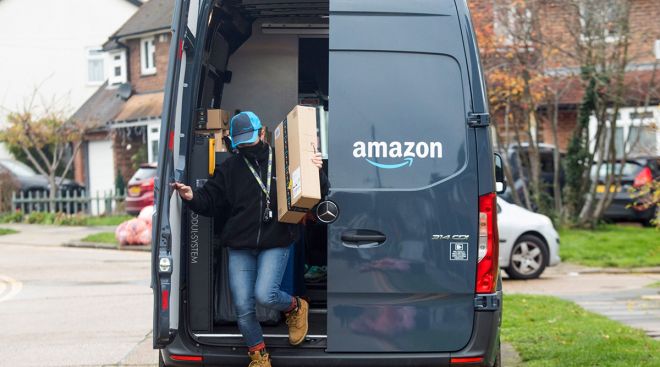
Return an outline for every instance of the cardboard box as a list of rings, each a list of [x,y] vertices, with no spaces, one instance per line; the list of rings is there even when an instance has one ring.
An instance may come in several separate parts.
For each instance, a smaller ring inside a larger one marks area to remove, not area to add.
[[[208,109],[206,119],[207,119],[206,126],[205,130],[229,129],[229,124],[230,118],[229,112],[221,109]]]
[[[218,132],[214,133],[215,145],[215,152],[227,152],[229,151],[223,139],[224,136],[228,136],[228,130],[221,130]]]
[[[277,217],[280,222],[291,223],[297,223],[305,216],[306,212],[319,202],[321,195],[320,186],[319,169],[312,163],[311,158],[315,153],[315,147],[318,141],[317,136],[316,109],[312,107],[296,106],[287,116],[286,120],[279,124],[274,132],[277,186],[278,210]]]

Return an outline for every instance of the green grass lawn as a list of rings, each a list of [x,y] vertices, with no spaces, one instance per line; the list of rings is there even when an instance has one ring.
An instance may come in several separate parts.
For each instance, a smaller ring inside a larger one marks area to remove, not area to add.
[[[127,220],[135,218],[134,216],[126,215],[115,215],[111,216],[101,216],[95,217],[91,216],[86,218],[85,223],[88,226],[107,226],[118,225],[123,222]]]
[[[626,268],[660,266],[660,231],[653,228],[647,228],[632,226],[610,225],[604,225],[595,230],[569,229],[563,229],[559,231],[561,239],[560,252],[563,261],[574,262],[589,266]]]
[[[115,233],[113,232],[103,232],[95,234],[89,235],[82,239],[82,241],[87,242],[105,243],[114,244],[118,244],[118,243],[115,237]]]
[[[512,344],[528,367],[547,366],[660,366],[660,343],[646,336],[643,332],[587,311],[571,302],[547,296],[510,295],[505,297],[503,324],[501,333],[503,340]]]
[[[19,232],[12,229],[0,228],[0,235],[14,234]]]

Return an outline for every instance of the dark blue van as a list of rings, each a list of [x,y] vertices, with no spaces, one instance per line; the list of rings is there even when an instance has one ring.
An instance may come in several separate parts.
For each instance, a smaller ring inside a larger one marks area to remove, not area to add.
[[[330,195],[317,208],[318,224],[300,227],[327,269],[325,280],[306,284],[311,306],[308,338],[300,347],[288,346],[286,329],[276,315],[262,314],[265,338],[275,366],[499,366],[502,295],[499,273],[495,191],[502,169],[492,151],[486,91],[469,11],[465,0],[176,0],[161,135],[153,228],[154,347],[160,349],[160,366],[245,366],[246,349],[228,307],[222,245],[216,236],[223,225],[222,218],[208,219],[188,210],[168,186],[173,179],[200,187],[213,173],[216,165],[232,153],[216,152],[204,126],[207,109],[221,108],[232,113],[241,110],[254,111],[271,131],[297,103],[317,106],[319,139],[332,187]]]

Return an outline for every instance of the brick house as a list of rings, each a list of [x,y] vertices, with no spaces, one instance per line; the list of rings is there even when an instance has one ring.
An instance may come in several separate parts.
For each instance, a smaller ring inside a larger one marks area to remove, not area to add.
[[[625,78],[625,102],[618,114],[616,138],[618,146],[622,146],[625,137],[631,134],[639,139],[639,146],[632,148],[632,154],[651,154],[660,155],[660,131],[655,127],[660,120],[660,69],[660,51],[660,0],[631,0],[630,19],[630,45],[629,50],[630,60]],[[558,118],[558,141],[560,150],[565,150],[577,120],[577,113],[584,94],[584,89],[579,78],[579,67],[574,60],[558,53],[556,56],[547,58],[544,71],[545,75],[559,75],[563,76],[556,87],[560,90]],[[566,20],[576,25],[582,24],[573,10],[556,0],[539,0],[537,13],[538,25],[545,39],[567,49],[574,48]],[[474,17],[482,22],[492,23],[493,32],[497,36],[507,24],[501,24],[507,21],[512,22],[514,16],[509,5],[513,0],[468,0]],[[546,114],[540,113],[542,120],[538,124],[541,142],[554,143],[549,121],[544,118]],[[492,118],[502,133],[502,115],[493,114]],[[648,94],[649,108],[641,110],[640,106],[644,105]],[[616,34],[608,35],[608,40],[616,41]],[[506,36],[502,36],[506,44]]]
[[[103,47],[110,61],[110,74],[108,80],[74,113],[73,118],[85,122],[87,127],[82,148],[74,163],[75,179],[88,187],[91,193],[102,192],[114,189],[118,174],[126,184],[139,164],[156,161],[157,157],[165,79],[167,72],[173,2],[169,0],[151,0],[147,2],[110,37]]]

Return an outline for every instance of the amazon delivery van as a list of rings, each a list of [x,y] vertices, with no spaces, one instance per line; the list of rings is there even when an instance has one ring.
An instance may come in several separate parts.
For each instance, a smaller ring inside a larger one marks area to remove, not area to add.
[[[207,218],[190,211],[168,185],[175,180],[199,188],[229,155],[205,129],[210,110],[221,109],[230,115],[240,111],[254,111],[271,133],[295,105],[311,105],[317,109],[317,132],[332,190],[315,209],[317,222],[299,226],[303,240],[295,246],[316,255],[317,264],[327,270],[325,276],[292,291],[311,300],[309,334],[302,346],[289,346],[286,327],[279,314],[257,309],[274,366],[499,366],[502,296],[499,276],[495,194],[496,160],[492,150],[486,92],[467,0],[175,0],[171,47],[162,122],[153,226],[152,283],[154,294],[154,347],[160,349],[160,366],[247,366],[247,351],[235,321],[227,289],[225,248],[219,240],[224,218]]]

